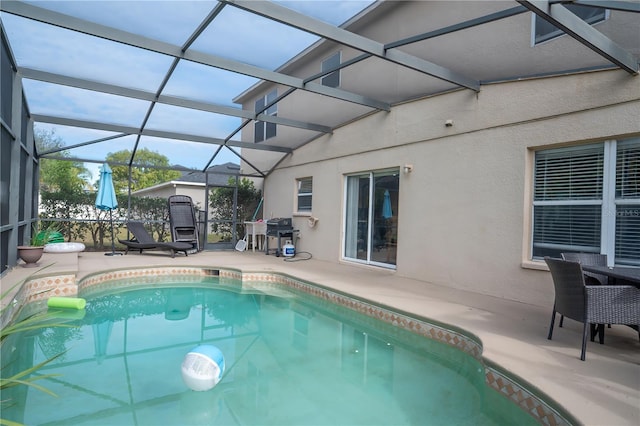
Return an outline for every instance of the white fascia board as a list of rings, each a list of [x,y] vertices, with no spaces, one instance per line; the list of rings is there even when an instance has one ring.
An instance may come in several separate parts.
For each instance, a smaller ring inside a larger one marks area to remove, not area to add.
[[[149,187],[135,191],[130,194],[135,195],[143,195],[148,192],[155,191],[155,190],[173,186],[182,186],[203,187],[207,186],[203,183],[194,182],[176,181],[169,181]]]

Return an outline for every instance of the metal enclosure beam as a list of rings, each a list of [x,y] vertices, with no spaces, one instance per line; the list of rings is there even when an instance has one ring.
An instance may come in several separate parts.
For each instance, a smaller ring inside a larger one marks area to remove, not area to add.
[[[638,74],[638,62],[636,58],[624,49],[577,16],[570,11],[560,3],[552,3],[547,0],[515,0],[541,18],[549,22],[569,35],[577,40],[584,45],[631,74]]]
[[[332,128],[323,125],[278,117],[256,114],[255,112],[227,106],[166,95],[157,95],[152,92],[129,88],[73,77],[27,68],[19,67],[19,73],[23,78],[72,87],[152,102],[208,112],[252,120],[256,119],[267,122],[326,133],[332,133]]]
[[[180,133],[146,129],[141,130],[137,127],[119,125],[96,122],[37,114],[32,115],[33,120],[37,122],[100,130],[109,131],[131,135],[137,135],[150,136],[201,143],[219,145],[226,145],[249,149],[288,153],[292,151],[290,148],[257,144],[238,141],[226,141],[222,139],[208,137],[197,135],[191,135]]]
[[[627,1],[605,0],[573,0],[571,3],[579,5],[588,6],[621,11],[630,12],[640,13],[640,2],[636,1]]]
[[[433,63],[398,50],[386,50],[384,44],[378,42],[307,16],[271,2],[267,2],[244,0],[220,0],[242,9],[264,17],[299,29],[362,51],[383,59],[412,69],[466,88],[476,91],[480,91],[480,85],[478,81],[474,80]]]
[[[124,31],[69,16],[21,2],[9,1],[0,1],[0,10],[19,16],[112,41],[170,56],[187,60],[268,81],[324,95],[376,109],[390,111],[391,107],[388,103],[373,99],[340,89],[333,88],[311,83],[305,84],[302,79],[209,54],[189,50],[184,53],[181,47]]]
[[[527,9],[522,6],[518,6],[511,8],[476,18],[464,21],[435,30],[420,34],[393,42],[385,44],[385,49],[389,49],[398,47],[417,42],[422,41],[441,36],[493,22],[499,20],[514,16],[527,12]]]

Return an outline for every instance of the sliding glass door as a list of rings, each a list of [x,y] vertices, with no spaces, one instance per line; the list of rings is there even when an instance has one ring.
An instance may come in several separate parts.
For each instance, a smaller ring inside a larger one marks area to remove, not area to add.
[[[358,262],[388,267],[396,267],[398,212],[399,176],[399,169],[384,171],[368,172],[360,174],[347,176],[345,192],[345,237],[343,249],[344,258]]]

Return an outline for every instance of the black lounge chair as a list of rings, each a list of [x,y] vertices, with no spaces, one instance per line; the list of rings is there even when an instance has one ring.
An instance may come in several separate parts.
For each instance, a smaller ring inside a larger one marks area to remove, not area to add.
[[[168,198],[168,206],[172,239],[175,242],[187,242],[192,244],[193,248],[199,248],[198,234],[194,208],[191,197],[183,195],[173,195]]]
[[[184,252],[186,257],[188,255],[188,251],[193,248],[192,244],[184,242],[160,242],[153,239],[148,233],[144,227],[142,222],[132,221],[127,223],[127,227],[129,231],[135,238],[131,240],[125,240],[119,239],[120,243],[124,244],[127,248],[125,254],[127,254],[130,249],[139,250],[141,254],[143,250],[170,250],[172,259],[177,251]]]

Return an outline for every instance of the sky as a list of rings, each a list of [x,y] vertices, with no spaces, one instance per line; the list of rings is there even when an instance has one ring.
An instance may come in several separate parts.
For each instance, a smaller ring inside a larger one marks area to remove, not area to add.
[[[2,12],[1,18],[19,67],[25,67],[153,92],[157,91],[173,59],[166,56],[22,18]],[[159,1],[111,1],[35,1],[27,3],[178,46],[182,45],[218,2],[210,0]],[[190,48],[195,50],[274,70],[317,40],[316,36],[265,19],[228,5]],[[143,123],[149,108],[150,102],[25,79],[23,85],[31,114],[51,115],[90,121],[103,121],[113,124],[138,127]],[[259,81],[253,78],[182,60],[178,65],[162,94],[236,107],[232,99]],[[181,132],[224,139],[242,123],[239,118],[157,104],[149,117],[146,128]],[[202,170],[218,146],[142,136],[138,148],[148,148],[167,156],[172,164]],[[289,0],[276,3],[338,26],[370,4],[371,0]],[[104,143],[89,145],[68,151],[73,157],[101,161],[108,153],[133,148],[136,136],[127,136]],[[37,123],[35,129],[52,130],[67,146],[115,135],[111,132]],[[213,164],[229,162],[239,163],[239,158],[224,148]],[[85,163],[95,180],[98,176],[99,163]],[[240,133],[232,138],[239,140]]]

